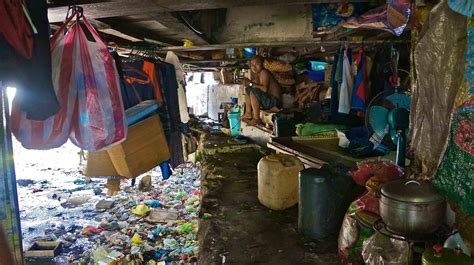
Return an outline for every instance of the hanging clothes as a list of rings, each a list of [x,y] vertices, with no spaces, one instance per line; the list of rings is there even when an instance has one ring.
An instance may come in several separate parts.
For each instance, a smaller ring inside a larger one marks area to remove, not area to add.
[[[178,57],[174,52],[170,51],[168,51],[165,60],[165,62],[172,64],[175,68],[176,74],[176,78],[178,82],[183,82],[185,79],[185,74]]]
[[[173,168],[184,162],[181,135],[180,129],[181,125],[179,97],[179,87],[176,74],[175,66],[171,64],[157,60],[148,59],[146,60],[136,60],[132,62],[123,63],[124,82],[124,86],[122,94],[124,98],[124,106],[130,107],[136,104],[140,101],[151,99],[156,99],[159,103],[158,113],[163,127],[171,155],[170,163]]]
[[[190,120],[187,103],[186,96],[186,95],[183,84],[185,81],[185,74],[178,57],[175,53],[174,53],[170,51],[167,53],[165,61],[168,63],[172,64],[175,68],[176,73],[176,77],[178,84],[178,92],[179,106],[180,118],[182,123],[186,123]]]
[[[125,79],[121,79],[120,82],[120,88],[122,97],[122,101],[124,106],[125,111],[126,110],[138,104],[142,101],[141,98],[139,94],[136,90],[135,86],[132,85],[128,83]]]
[[[184,88],[184,87],[181,82],[179,83],[178,84],[178,92],[179,106],[180,118],[182,123],[188,123],[190,119],[189,113],[188,110],[186,95]]]
[[[334,61],[331,72],[331,77],[330,81],[331,89],[331,102],[330,106],[331,110],[331,115],[333,116],[338,114],[339,98],[339,91],[340,85],[338,75],[339,71],[338,69],[341,64],[340,63],[340,58],[342,58],[342,48],[338,49],[334,57]],[[341,77],[341,82],[342,80],[342,75]]]
[[[149,76],[153,88],[153,92],[156,100],[158,101],[159,105],[163,105],[163,98],[158,74],[156,70],[156,67],[154,63],[148,61],[144,61],[143,64],[143,72]]]
[[[170,162],[172,167],[175,167],[184,162],[182,143],[182,135],[180,131],[181,125],[179,106],[178,88],[179,86],[177,80],[175,67],[171,64],[158,61],[155,65],[159,75],[162,94],[164,100],[164,104],[158,110],[164,128],[171,154]]]
[[[155,99],[154,88],[154,84],[148,74],[142,71],[144,62],[143,60],[139,60],[131,62],[122,64],[123,78],[125,82],[122,89],[122,99],[124,103],[124,108],[127,109],[134,106],[143,101],[148,100]]]
[[[366,56],[362,48],[361,48],[358,53],[354,60],[354,61],[357,66],[357,74],[355,79],[354,90],[352,96],[352,104],[351,109],[357,111],[359,116],[363,116],[365,112],[366,108],[366,103],[368,94],[367,69]]]
[[[179,101],[178,98],[178,85],[176,77],[175,70],[174,66],[170,64],[162,62],[157,62],[156,67],[159,73],[161,87],[162,89],[162,95],[166,104],[166,111],[169,118],[168,125],[168,131],[178,131],[180,127]]]
[[[16,96],[20,99],[21,110],[26,112],[26,118],[32,120],[45,120],[58,112],[60,107],[53,85],[52,78],[52,72],[51,57],[49,37],[49,24],[47,16],[47,5],[45,0],[26,0],[26,6],[30,13],[31,20],[37,31],[33,36],[33,46],[31,59],[27,59],[19,54],[15,52],[15,48],[8,44],[5,39],[4,35],[0,35],[0,80],[5,81],[6,85],[18,88]],[[4,28],[3,20],[5,18],[0,14],[1,25],[2,31]]]
[[[0,35],[3,35],[3,41],[10,46],[21,56],[26,59],[31,59],[33,51],[33,33],[24,11],[22,1],[0,0]]]
[[[173,168],[174,168],[183,163],[184,163],[184,158],[182,142],[182,135],[180,131],[176,131],[178,132],[173,132],[168,135],[167,138],[168,143],[170,150],[171,157],[170,158],[170,163]]]
[[[342,81],[339,93],[339,105],[338,112],[342,114],[349,114],[351,107],[351,100],[354,83],[352,66],[348,56],[351,52],[350,48],[344,51],[343,62]]]

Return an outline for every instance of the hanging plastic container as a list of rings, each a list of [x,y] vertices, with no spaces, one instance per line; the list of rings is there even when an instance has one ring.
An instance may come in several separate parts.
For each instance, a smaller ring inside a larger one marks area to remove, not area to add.
[[[423,253],[422,258],[422,265],[455,265],[453,264],[460,265],[470,265],[474,264],[474,260],[465,254],[461,251],[457,252],[455,250],[443,248],[441,245],[435,245],[432,250],[427,250]]]
[[[263,205],[273,210],[283,210],[297,204],[298,200],[298,173],[305,168],[300,160],[294,156],[283,154],[274,154],[262,158],[258,164],[258,199]]]
[[[320,169],[312,168],[306,169],[300,172],[299,179],[299,187],[300,191],[299,198],[299,209],[298,224],[299,232],[312,239],[319,240],[323,239],[330,235],[338,232],[341,226],[345,212],[347,209],[353,196],[352,192],[354,185],[350,177],[346,174],[342,174],[326,165]]]
[[[231,136],[233,136],[234,137],[239,135],[240,131],[240,127],[241,123],[238,119],[240,117],[240,113],[238,112],[233,112],[228,114],[228,118],[230,125]]]

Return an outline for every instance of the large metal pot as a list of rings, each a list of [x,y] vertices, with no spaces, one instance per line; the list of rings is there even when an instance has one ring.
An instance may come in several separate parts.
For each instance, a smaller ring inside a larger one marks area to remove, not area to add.
[[[382,186],[381,191],[381,196],[379,204],[381,217],[389,229],[402,235],[415,235],[428,234],[434,232],[443,223],[446,212],[446,201],[434,189],[429,182],[403,179],[389,182]]]

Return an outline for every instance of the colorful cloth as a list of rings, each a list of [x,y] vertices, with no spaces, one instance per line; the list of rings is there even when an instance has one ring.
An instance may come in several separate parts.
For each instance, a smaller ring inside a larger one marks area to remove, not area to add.
[[[25,6],[29,9],[31,19],[38,34],[22,36],[21,42],[16,41],[10,42],[7,32],[14,31],[20,34],[26,34],[19,32],[20,27],[31,27],[27,22],[22,26],[21,22],[26,19],[22,10],[17,14],[8,12],[13,12],[11,5],[16,6],[21,9],[21,1],[0,1],[0,79],[8,86],[17,87],[17,97],[21,98],[21,110],[26,113],[26,118],[30,120],[44,120],[52,116],[58,112],[60,107],[53,84],[52,77],[52,69],[49,34],[49,25],[47,15],[47,5],[45,0],[27,0]],[[13,26],[3,20],[11,16],[21,16],[21,20],[14,23],[20,23]],[[4,18],[3,9],[3,5],[9,2],[6,10],[8,14]],[[20,48],[25,51],[16,53]],[[61,66],[55,65],[56,70]],[[29,44],[33,45],[26,50]],[[15,42],[18,46],[12,46]]]
[[[366,65],[366,56],[362,48],[359,52],[354,61],[357,66],[357,74],[355,79],[354,90],[352,96],[352,104],[351,109],[359,112],[364,113],[366,109],[366,102],[368,94],[367,70]]]
[[[442,194],[460,206],[467,215],[474,215],[474,201],[471,199],[474,198],[474,179],[473,175],[474,169],[474,99],[466,102],[457,109],[453,117],[449,137],[448,145],[441,163],[437,171],[433,180],[434,187]]]
[[[161,90],[161,86],[159,80],[158,74],[156,71],[155,63],[154,65],[152,62],[144,61],[143,64],[143,72],[149,76],[153,92],[156,100],[158,101],[159,105],[163,105],[163,99]]]
[[[32,31],[27,19],[23,10],[22,1],[0,0],[0,35],[3,35],[5,42],[13,48],[18,54],[24,58],[31,59],[32,56],[33,42],[34,44]],[[39,2],[44,2],[46,5],[46,1],[36,1]]]
[[[464,79],[465,81],[468,85],[470,89],[470,93],[474,95],[474,18],[471,18],[469,22],[468,29],[467,28],[468,42],[467,49],[465,57],[465,68]],[[473,3],[473,9],[474,7],[474,1]]]
[[[348,49],[344,51],[343,66],[343,77],[340,90],[339,97],[339,105],[338,112],[342,114],[349,114],[351,109],[351,100],[354,84],[353,73],[351,63],[347,54],[352,52]]]
[[[379,29],[387,31],[399,37],[404,31],[408,25],[412,12],[412,0],[387,0],[386,5],[375,8],[365,13],[359,17],[349,19],[348,21],[342,23],[342,26],[348,28],[364,28]]]

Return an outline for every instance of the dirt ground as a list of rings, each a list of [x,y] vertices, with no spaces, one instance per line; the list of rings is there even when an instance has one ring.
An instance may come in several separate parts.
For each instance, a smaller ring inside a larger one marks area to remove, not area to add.
[[[296,206],[284,211],[273,211],[260,204],[257,198],[257,163],[264,155],[261,149],[248,147],[231,153],[217,153],[210,155],[203,155],[202,172],[202,194],[201,215],[210,214],[209,220],[201,218],[198,235],[200,246],[199,264],[321,264],[339,264],[337,253],[337,242],[336,235],[324,242],[312,242],[301,237],[297,231],[298,210]]]

